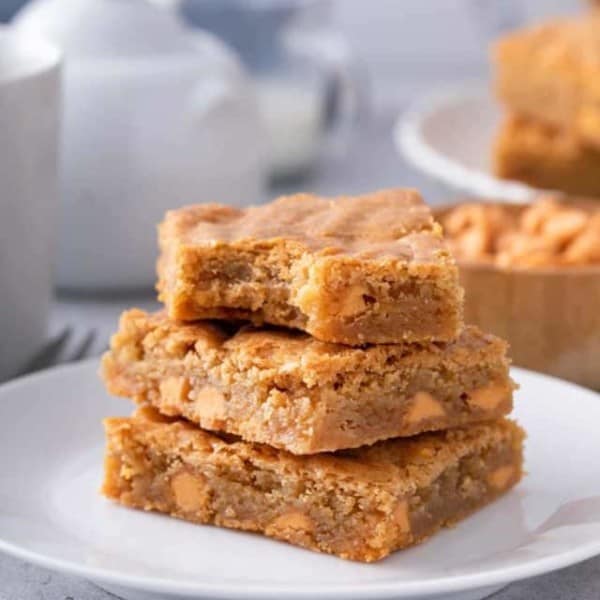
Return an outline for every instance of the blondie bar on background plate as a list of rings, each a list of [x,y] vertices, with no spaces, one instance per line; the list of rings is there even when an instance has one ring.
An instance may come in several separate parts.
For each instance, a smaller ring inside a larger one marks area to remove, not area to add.
[[[257,532],[301,546],[353,560],[369,562],[383,558],[393,551],[421,542],[443,527],[453,524],[512,488],[521,479],[523,432],[513,421],[502,419],[486,424],[379,443],[373,446],[331,454],[298,457],[262,444],[252,444],[208,433],[182,420],[169,420],[146,406],[130,418],[122,417],[104,420],[108,443],[105,464],[104,495],[128,506],[165,513],[190,521]]]
[[[399,189],[382,191],[363,196],[329,199],[303,194],[279,198],[270,204],[242,209],[219,205],[199,205],[168,212],[159,229],[161,253],[158,264],[160,297],[172,319],[189,320],[212,318],[249,320],[258,325],[266,323],[301,329],[322,340],[352,345],[432,340],[449,341],[457,336],[462,325],[462,290],[459,285],[457,267],[444,242],[441,229],[416,191]]]
[[[135,309],[122,314],[118,333],[112,338],[110,350],[103,359],[103,377],[110,393],[153,405],[164,414],[184,417],[206,429],[224,431],[300,454],[314,453],[364,445],[385,439],[497,418],[511,412],[513,384],[509,376],[505,341],[468,326],[455,342],[352,347],[321,342],[301,332],[279,329],[258,329],[219,322],[172,322],[162,313],[150,314]]]
[[[595,196],[600,195],[600,146],[591,146],[582,144],[578,136],[569,130],[562,130],[539,121],[522,117],[508,116],[501,126],[494,144],[494,171],[498,176],[523,182],[537,188],[562,191],[572,194]]]
[[[576,18],[558,19],[506,35],[497,42],[494,51],[497,75],[496,90],[498,97],[510,112],[568,132],[586,144],[600,149],[600,88],[597,83],[600,76],[600,14],[587,14]]]

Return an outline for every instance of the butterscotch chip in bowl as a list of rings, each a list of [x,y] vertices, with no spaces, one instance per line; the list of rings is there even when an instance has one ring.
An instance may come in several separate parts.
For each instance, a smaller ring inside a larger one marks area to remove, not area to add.
[[[552,374],[595,388],[600,388],[600,277],[600,203],[594,200],[572,199],[545,196],[528,205],[490,204],[479,202],[467,202],[438,210],[437,216],[444,227],[448,242],[459,263],[462,282],[465,288],[465,320],[506,339],[510,343],[512,359],[517,365]],[[482,249],[469,243],[477,232],[484,232],[487,241]]]

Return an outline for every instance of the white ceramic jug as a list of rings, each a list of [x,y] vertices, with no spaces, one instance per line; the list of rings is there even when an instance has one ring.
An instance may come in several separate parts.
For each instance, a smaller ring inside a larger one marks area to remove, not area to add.
[[[3,336],[0,351],[0,380],[17,375],[42,347],[46,338],[52,291],[51,270],[55,237],[55,219],[58,196],[58,171],[57,156],[60,106],[60,53],[54,46],[38,40],[15,35],[0,26],[0,289],[2,293],[2,306],[0,310],[0,330]]]
[[[58,269],[58,286],[78,290],[132,288],[153,285],[156,253],[156,224],[167,209],[194,202],[213,201],[244,205],[261,200],[266,164],[263,132],[252,91],[235,57],[220,42],[205,33],[189,33],[173,14],[143,0],[37,0],[16,15],[15,28],[47,37],[62,48],[65,54],[62,168],[62,207]]]

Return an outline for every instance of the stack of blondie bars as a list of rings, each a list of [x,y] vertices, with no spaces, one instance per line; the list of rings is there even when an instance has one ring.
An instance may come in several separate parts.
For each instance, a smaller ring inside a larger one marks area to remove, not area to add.
[[[135,309],[125,313],[103,361],[103,377],[111,393],[133,399],[140,406],[132,417],[106,419],[107,447],[103,493],[124,505],[162,512],[190,521],[258,532],[305,547],[360,561],[373,561],[426,538],[442,527],[454,523],[511,488],[521,478],[523,432],[504,416],[511,411],[513,386],[509,376],[505,342],[462,323],[462,295],[455,264],[443,240],[441,229],[416,191],[387,190],[359,197],[328,199],[307,195],[286,196],[266,205],[241,209],[217,205],[192,206],[168,213],[160,228],[159,291],[166,310],[153,315]]]
[[[510,34],[499,41],[494,52],[497,71],[496,91],[507,112],[496,142],[494,160],[496,173],[505,178],[519,180],[538,188],[558,190],[568,193],[595,196],[600,196],[600,89],[595,83],[600,76],[600,12],[593,11],[577,18],[556,20]]]

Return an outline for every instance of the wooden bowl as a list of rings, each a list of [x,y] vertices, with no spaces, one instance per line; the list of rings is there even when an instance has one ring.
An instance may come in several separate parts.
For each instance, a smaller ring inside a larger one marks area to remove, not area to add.
[[[465,321],[477,325],[483,330],[500,336],[510,342],[510,355],[515,365],[556,376],[595,389],[600,389],[600,266],[524,268],[501,268],[488,263],[458,261],[462,283],[465,289]],[[438,220],[456,205],[439,208],[436,212]],[[507,210],[522,211],[527,205],[506,205]]]

